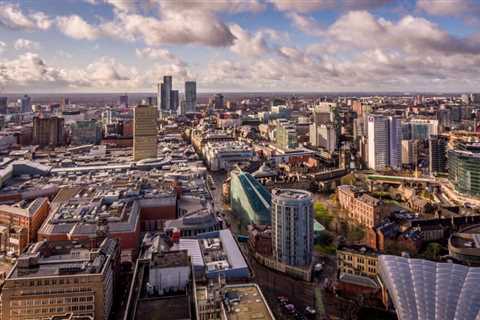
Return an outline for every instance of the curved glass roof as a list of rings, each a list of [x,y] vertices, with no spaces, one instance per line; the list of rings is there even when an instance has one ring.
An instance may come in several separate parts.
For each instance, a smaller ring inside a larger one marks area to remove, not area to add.
[[[451,263],[440,263],[419,259],[411,259],[397,256],[381,255],[379,259],[379,274],[389,293],[395,307],[400,320],[420,320],[425,319],[440,320],[455,319],[470,320],[480,320],[480,269]]]

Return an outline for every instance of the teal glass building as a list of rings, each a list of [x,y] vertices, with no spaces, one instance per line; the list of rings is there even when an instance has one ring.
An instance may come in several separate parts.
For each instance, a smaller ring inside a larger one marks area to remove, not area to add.
[[[241,223],[245,226],[252,223],[259,224],[271,224],[271,193],[249,173],[235,170],[231,172],[230,199],[231,207],[235,214],[241,218]]]

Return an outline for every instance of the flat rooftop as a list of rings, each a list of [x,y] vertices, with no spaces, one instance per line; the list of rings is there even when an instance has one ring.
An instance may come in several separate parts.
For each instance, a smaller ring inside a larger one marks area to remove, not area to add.
[[[187,295],[177,295],[173,296],[170,296],[146,299],[139,300],[135,315],[135,319],[141,320],[145,319],[158,320],[173,320],[180,319],[182,320],[191,318],[190,309],[190,302]]]
[[[278,197],[290,200],[301,200],[311,198],[311,193],[303,190],[295,189],[273,189],[272,191],[272,195],[276,197]]]
[[[262,294],[256,285],[252,284],[245,284],[247,285],[233,286],[227,286],[225,289],[225,295],[227,296],[232,294],[236,295],[240,298],[240,302],[233,302],[229,311],[226,312],[227,318],[233,320],[247,320],[274,319],[272,314]]]

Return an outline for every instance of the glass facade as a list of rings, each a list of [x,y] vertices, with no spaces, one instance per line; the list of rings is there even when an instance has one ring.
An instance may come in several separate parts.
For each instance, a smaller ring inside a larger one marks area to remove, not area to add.
[[[271,224],[271,215],[270,211],[271,203],[271,193],[250,174],[245,172],[232,171],[231,176],[231,183],[230,198],[232,210],[242,219],[242,224],[246,225],[251,223],[260,224]]]
[[[458,192],[474,196],[480,196],[480,154],[467,151],[455,150],[450,150],[448,153],[448,165],[449,179],[450,181]]]

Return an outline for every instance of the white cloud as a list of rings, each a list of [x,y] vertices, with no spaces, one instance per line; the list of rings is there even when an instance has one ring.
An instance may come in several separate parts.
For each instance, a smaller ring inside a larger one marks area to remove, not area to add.
[[[449,0],[445,1],[439,0],[417,0],[417,8],[426,12],[431,15],[440,16],[444,16],[461,15],[466,13],[473,14],[480,14],[480,2],[473,0]]]
[[[233,45],[229,48],[237,54],[244,57],[255,57],[260,56],[264,54],[269,50],[265,39],[267,35],[262,32],[258,32],[253,35],[249,32],[245,30],[237,24],[235,24],[230,26],[230,30],[235,38]]]
[[[323,35],[324,31],[320,24],[313,18],[295,12],[291,12],[287,14],[287,15],[297,29],[307,34],[318,36],[319,35]]]
[[[14,44],[14,48],[17,50],[35,50],[39,48],[40,46],[38,42],[33,41],[26,39],[20,38],[16,40]]]
[[[100,33],[99,30],[88,23],[81,17],[77,15],[58,17],[56,21],[58,27],[61,32],[70,37],[76,39],[80,39],[93,40],[99,37]]]
[[[4,51],[6,47],[6,43],[5,43],[1,41],[0,42],[0,53],[1,55]]]
[[[303,13],[326,10],[340,10],[344,11],[355,10],[368,10],[378,8],[394,1],[390,0],[269,0],[278,10],[282,11]]]
[[[161,60],[165,62],[170,62],[174,64],[181,65],[186,65],[186,63],[182,61],[179,57],[173,54],[167,50],[162,48],[157,48],[145,47],[147,48],[138,49],[138,47],[135,51],[136,55],[141,58],[145,58],[153,60]]]
[[[40,29],[44,30],[49,28],[51,25],[51,21],[45,13],[41,12],[34,12],[26,14],[20,9],[19,5],[15,4],[7,3],[0,2],[0,25],[10,29]]]

